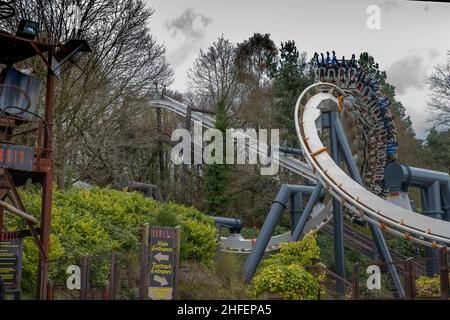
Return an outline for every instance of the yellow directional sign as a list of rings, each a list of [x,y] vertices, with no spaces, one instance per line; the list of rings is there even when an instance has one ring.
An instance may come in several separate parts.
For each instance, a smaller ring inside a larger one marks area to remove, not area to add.
[[[169,300],[173,299],[174,270],[175,262],[176,232],[174,228],[158,227],[152,227],[150,232],[149,279],[149,285],[148,296],[154,300]]]

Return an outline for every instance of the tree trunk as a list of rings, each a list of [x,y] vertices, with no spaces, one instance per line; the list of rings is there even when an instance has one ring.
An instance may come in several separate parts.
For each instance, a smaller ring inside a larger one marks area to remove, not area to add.
[[[66,155],[65,151],[66,143],[64,137],[63,130],[63,126],[61,121],[58,116],[56,119],[55,124],[56,136],[57,146],[55,154],[56,155],[55,160],[55,167],[56,179],[57,187],[61,190],[65,188],[65,169]]]

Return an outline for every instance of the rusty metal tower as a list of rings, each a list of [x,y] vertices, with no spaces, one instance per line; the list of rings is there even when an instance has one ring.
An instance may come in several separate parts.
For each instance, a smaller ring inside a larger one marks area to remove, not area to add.
[[[48,263],[50,243],[52,191],[54,166],[53,161],[53,138],[52,134],[56,79],[61,70],[61,66],[72,59],[76,53],[90,51],[89,45],[83,40],[70,40],[64,43],[55,45],[36,41],[19,33],[15,35],[6,32],[0,31],[0,113],[0,233],[4,228],[4,214],[7,212],[15,214],[26,220],[28,229],[17,232],[20,237],[32,236],[39,249],[39,256],[37,294],[38,299],[47,299]],[[34,183],[42,185],[42,205],[39,219],[34,218],[27,213],[16,188],[25,184],[30,180]],[[16,67],[20,62],[20,66],[26,65],[28,59],[38,56],[43,63],[46,73],[45,79],[41,80],[35,77],[30,70],[22,70]],[[40,90],[45,89],[44,99],[45,103],[44,110],[39,111]]]

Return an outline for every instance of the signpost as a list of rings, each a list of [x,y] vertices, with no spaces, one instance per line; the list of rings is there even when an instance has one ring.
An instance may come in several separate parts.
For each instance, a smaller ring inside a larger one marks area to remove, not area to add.
[[[148,281],[149,285],[148,292],[148,297],[153,300],[169,300],[174,299],[176,286],[176,277],[179,255],[179,232],[179,228],[156,227],[152,227],[150,231],[149,262],[149,276]]]
[[[18,170],[31,171],[32,169],[34,154],[33,148],[25,146],[5,144],[0,143],[0,168],[9,168]]]
[[[0,234],[0,276],[3,280],[6,291],[20,291],[21,274],[22,264],[23,243],[23,239],[15,237],[14,233],[2,232]]]

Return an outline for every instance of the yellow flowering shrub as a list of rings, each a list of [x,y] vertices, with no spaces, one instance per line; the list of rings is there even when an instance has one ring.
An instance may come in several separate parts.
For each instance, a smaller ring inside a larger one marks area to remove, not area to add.
[[[421,276],[420,278],[416,280],[416,295],[419,296],[425,297],[438,296],[440,295],[440,276],[430,277]]]
[[[317,299],[320,287],[321,274],[314,275],[306,270],[305,266],[315,264],[314,260],[319,258],[320,250],[314,236],[311,235],[298,242],[291,242],[282,244],[279,252],[264,261],[259,271],[253,279],[253,284],[256,296],[260,296],[264,293],[268,293],[280,295],[283,299],[306,300]]]
[[[50,263],[50,278],[56,279],[62,283],[67,276],[65,272],[68,265],[74,263],[79,263],[79,258],[83,256],[105,256],[91,264],[91,280],[98,284],[107,284],[109,268],[109,256],[113,251],[121,253],[128,252],[138,252],[140,246],[142,225],[147,222],[151,225],[172,226],[181,225],[181,261],[191,260],[208,266],[212,264],[214,254],[217,247],[217,232],[212,218],[203,214],[194,208],[189,208],[173,203],[164,204],[145,197],[139,193],[129,193],[103,188],[94,188],[90,190],[77,188],[63,191],[54,189],[52,207],[51,240],[51,260],[56,261]],[[26,239],[24,248],[23,271],[23,289],[30,292],[34,290],[37,268],[38,251],[31,239]],[[20,190],[21,197],[28,212],[40,219],[41,196],[39,190],[33,191]],[[12,217],[6,227],[10,230],[24,228],[23,221]]]

